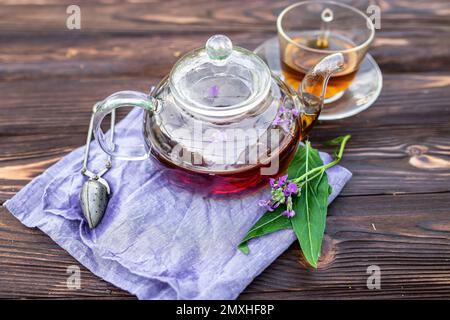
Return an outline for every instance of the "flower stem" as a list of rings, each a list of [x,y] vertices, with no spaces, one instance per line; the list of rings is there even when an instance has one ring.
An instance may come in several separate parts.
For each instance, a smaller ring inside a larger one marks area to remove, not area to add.
[[[301,176],[293,180],[293,182],[298,183],[310,175],[314,173],[323,171],[339,163],[342,158],[345,148],[347,141],[350,139],[351,135],[347,135],[342,138],[342,139],[339,150],[334,160],[329,163],[313,169],[305,173]]]

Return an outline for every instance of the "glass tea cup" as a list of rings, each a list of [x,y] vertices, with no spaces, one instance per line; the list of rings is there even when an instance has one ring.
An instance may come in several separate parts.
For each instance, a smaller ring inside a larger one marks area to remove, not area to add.
[[[330,103],[342,97],[346,89],[350,86],[369,47],[374,38],[375,30],[371,20],[362,12],[350,6],[330,1],[306,1],[291,5],[282,11],[277,20],[277,26],[280,49],[281,66],[284,79],[293,89],[298,89],[302,80],[309,70],[323,58],[328,55],[339,52],[343,54],[345,60],[343,68],[329,79],[325,95],[325,103]]]

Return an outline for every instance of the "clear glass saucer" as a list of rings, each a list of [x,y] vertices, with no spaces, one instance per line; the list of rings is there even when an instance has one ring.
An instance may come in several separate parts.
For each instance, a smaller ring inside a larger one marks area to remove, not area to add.
[[[362,62],[353,82],[340,98],[332,102],[325,103],[318,120],[334,120],[346,118],[355,115],[368,108],[374,103],[380,94],[382,87],[382,76],[380,68],[370,54],[367,54]],[[283,78],[280,61],[279,52],[279,43],[277,37],[273,37],[263,43],[254,50],[268,65],[271,70],[277,75]]]

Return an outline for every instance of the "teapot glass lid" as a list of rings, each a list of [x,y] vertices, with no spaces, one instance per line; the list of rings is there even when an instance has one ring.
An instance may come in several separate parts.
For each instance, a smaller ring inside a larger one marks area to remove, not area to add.
[[[191,51],[177,62],[170,73],[169,83],[175,99],[188,111],[197,115],[215,118],[233,117],[246,112],[258,105],[267,95],[270,88],[271,78],[270,70],[264,61],[251,51],[233,45],[229,38],[223,35],[215,35],[208,39],[205,47]]]

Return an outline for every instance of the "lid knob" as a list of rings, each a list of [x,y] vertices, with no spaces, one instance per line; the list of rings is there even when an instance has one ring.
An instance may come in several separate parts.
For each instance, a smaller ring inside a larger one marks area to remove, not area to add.
[[[206,43],[206,50],[208,57],[212,60],[219,61],[227,59],[231,54],[233,50],[233,46],[231,40],[227,36],[223,35],[215,35],[210,37]]]

